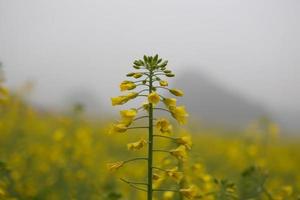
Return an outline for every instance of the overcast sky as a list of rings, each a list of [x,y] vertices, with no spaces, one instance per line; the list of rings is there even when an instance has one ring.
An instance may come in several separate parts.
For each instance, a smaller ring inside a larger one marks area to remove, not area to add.
[[[110,106],[109,97],[118,95],[118,85],[130,68],[132,60],[146,54],[158,53],[170,61],[170,66],[179,77],[184,70],[195,70],[208,75],[215,81],[273,109],[285,110],[300,109],[300,30],[299,26],[300,12],[300,0],[193,0],[188,1],[170,0],[153,0],[149,1],[139,0],[116,1],[110,0],[0,0],[0,59],[3,64],[7,82],[10,87],[17,87],[27,80],[33,80],[36,84],[35,91],[33,96],[36,102],[48,105],[54,105],[62,101],[73,92],[84,90],[95,94],[102,106]]]

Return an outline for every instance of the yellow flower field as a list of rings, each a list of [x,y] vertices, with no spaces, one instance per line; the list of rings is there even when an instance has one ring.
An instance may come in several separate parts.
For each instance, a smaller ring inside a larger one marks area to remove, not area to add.
[[[105,121],[86,117],[80,106],[74,106],[73,112],[65,113],[43,112],[31,106],[23,100],[18,95],[10,94],[1,85],[0,134],[0,199],[67,199],[142,200],[147,198],[143,191],[136,190],[123,182],[134,181],[143,182],[147,170],[142,160],[134,163],[115,162],[124,161],[130,158],[145,155],[147,142],[142,138],[147,136],[147,132],[142,130],[134,130],[129,133],[122,131],[122,127],[114,127],[117,133],[109,134],[110,118]],[[153,177],[153,188],[166,188],[173,189],[173,183],[180,183],[183,187],[178,191],[188,199],[204,199],[208,200],[227,199],[261,199],[286,200],[299,198],[300,190],[300,140],[294,136],[284,136],[277,125],[267,119],[256,119],[243,131],[238,132],[220,129],[206,129],[199,127],[190,127],[174,130],[178,147],[162,137],[157,146],[168,146],[170,150],[170,157],[166,157],[164,152],[155,154],[155,165],[167,170],[155,170]],[[179,193],[171,191],[153,193],[156,200],[175,200],[183,198]],[[128,110],[121,113],[123,122],[127,122],[136,115],[135,110]],[[156,127],[163,132],[169,132],[170,125],[162,118]],[[185,160],[184,165],[180,166],[172,156]],[[126,98],[113,99],[113,102],[124,103]],[[130,83],[122,83],[121,88],[133,87]],[[174,99],[167,99],[169,104],[173,104]],[[173,113],[185,112],[183,108]],[[157,99],[153,94],[153,103]],[[177,168],[183,169],[184,175]],[[174,93],[181,94],[178,90]]]

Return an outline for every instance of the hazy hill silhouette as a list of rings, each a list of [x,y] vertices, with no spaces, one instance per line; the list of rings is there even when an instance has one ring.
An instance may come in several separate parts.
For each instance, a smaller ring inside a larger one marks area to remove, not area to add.
[[[192,117],[199,118],[202,122],[222,125],[238,127],[244,127],[252,120],[268,114],[268,111],[263,107],[251,101],[237,93],[233,92],[218,84],[204,75],[198,72],[191,71],[187,71],[181,75],[177,77],[176,81],[175,86],[184,90],[185,94],[184,98],[180,100],[187,108]]]

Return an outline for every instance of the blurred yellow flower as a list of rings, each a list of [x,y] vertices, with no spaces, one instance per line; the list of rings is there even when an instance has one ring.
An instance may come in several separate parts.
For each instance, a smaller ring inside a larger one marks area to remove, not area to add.
[[[156,123],[156,128],[162,133],[171,133],[172,129],[172,125],[169,122],[169,121],[163,118],[159,119],[158,119]]]
[[[117,97],[112,97],[111,100],[113,106],[117,105],[121,105],[127,102],[128,100],[126,96],[119,96]]]
[[[127,95],[117,96],[119,97],[112,97],[111,100],[113,106],[117,105],[121,105],[127,102],[132,99],[136,98],[138,95],[138,93],[134,92],[130,92],[132,93],[128,93]]]
[[[135,88],[136,88],[136,84],[134,82],[125,80],[126,81],[123,81],[120,85],[120,90],[123,91],[127,90],[131,90]]]
[[[181,145],[175,149],[170,150],[170,154],[175,157],[179,160],[185,161],[187,157],[187,154],[185,146]]]
[[[155,181],[160,179],[161,177],[157,174],[154,173],[152,177],[153,181],[154,179]]]
[[[165,98],[164,97],[163,102],[166,106],[166,107],[170,108],[168,107],[174,106],[175,108],[177,100],[174,98]]]
[[[0,198],[5,197],[6,193],[5,190],[0,187]]]
[[[176,89],[172,89],[168,90],[171,91],[169,92],[176,96],[183,96],[184,94],[182,90]]]
[[[169,106],[169,109],[172,115],[179,123],[180,124],[185,124],[187,120],[185,119],[188,117],[188,113],[186,111],[184,106],[180,106],[176,107],[175,106],[171,106],[170,108]]]
[[[156,92],[152,92],[148,95],[148,99],[149,103],[155,104],[159,103],[160,99],[160,97]]]
[[[176,139],[177,144],[183,145],[188,149],[190,150],[192,145],[192,140],[190,136],[185,136],[177,138]]]
[[[160,80],[162,81],[159,81],[160,86],[168,86],[168,82],[164,80]]]
[[[287,197],[292,195],[293,191],[293,187],[289,185],[282,187],[282,191],[283,195]]]
[[[180,189],[180,193],[182,193],[186,198],[191,199],[195,198],[196,197],[198,192],[197,193],[197,189],[196,186],[191,186],[187,188]]]
[[[124,161],[117,161],[119,162],[109,163],[107,165],[108,170],[113,171],[117,170],[118,169],[124,165]]]
[[[163,200],[173,200],[174,198],[174,192],[170,191],[167,191],[163,193]]]
[[[0,85],[0,104],[4,104],[7,103],[8,99],[8,90],[4,87]]]
[[[137,109],[130,109],[128,110],[124,110],[120,111],[120,113],[122,120],[121,118],[121,123],[126,124],[124,125],[129,126],[132,122],[137,114]]]
[[[116,124],[113,124],[109,132],[109,134],[118,133],[122,133],[127,131],[127,127],[126,124],[120,123]]]
[[[172,178],[178,183],[182,180],[183,176],[183,173],[178,171],[178,167],[173,167],[175,168],[166,171],[166,175]]]
[[[7,94],[8,96],[8,91],[5,87],[1,86],[0,87],[0,95],[6,96]]]
[[[133,150],[133,151],[141,149],[147,144],[147,141],[144,139],[140,139],[139,141],[127,144],[128,150]]]

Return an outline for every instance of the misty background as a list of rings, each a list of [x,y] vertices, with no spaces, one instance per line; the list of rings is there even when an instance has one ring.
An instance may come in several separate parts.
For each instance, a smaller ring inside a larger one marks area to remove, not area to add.
[[[157,54],[169,60],[169,66],[177,76],[171,84],[185,90],[186,95],[182,100],[193,115],[202,120],[230,124],[246,125],[249,121],[263,115],[268,115],[281,124],[284,128],[295,129],[300,128],[300,37],[299,18],[300,0],[254,0],[248,1],[228,0],[224,1],[214,0],[198,0],[184,1],[174,0],[154,1],[131,0],[127,1],[73,0],[0,0],[0,57],[6,77],[6,84],[11,88],[18,88],[27,81],[32,81],[35,87],[30,100],[38,106],[49,108],[58,108],[81,100],[90,110],[102,113],[111,113],[110,97],[119,95],[119,83],[125,78],[125,74],[131,70],[132,61],[146,54]]]

